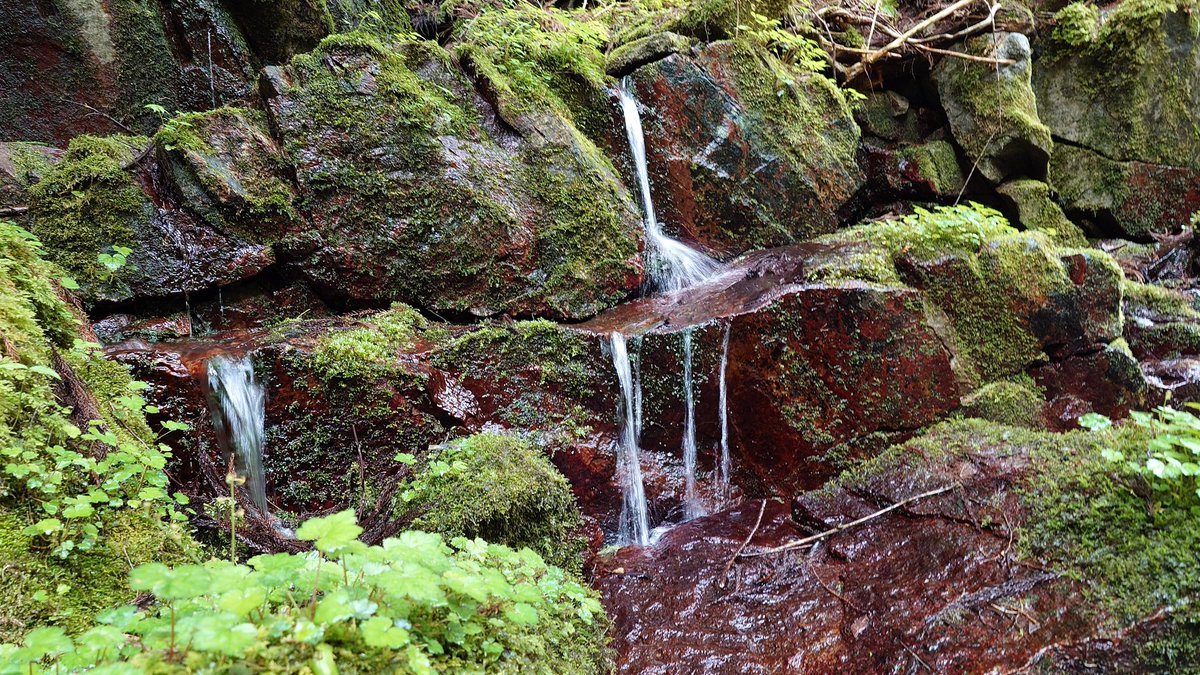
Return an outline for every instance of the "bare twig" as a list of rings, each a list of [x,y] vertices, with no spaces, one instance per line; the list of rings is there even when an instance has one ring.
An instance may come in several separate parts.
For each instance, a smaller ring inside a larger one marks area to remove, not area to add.
[[[110,115],[88,104],[79,102],[65,97],[64,101],[85,109],[91,112],[89,114],[101,116],[106,119],[131,135],[137,135],[137,132]]]
[[[990,28],[994,28],[994,20],[997,13],[1002,7],[999,2],[990,6],[988,16],[982,20],[965,28],[953,34],[944,34],[913,39],[911,42],[915,44],[925,44],[936,41],[953,42]]]
[[[17,206],[0,209],[0,217],[18,215],[28,211],[30,207],[23,205]]]
[[[879,517],[915,501],[944,493],[957,488],[957,485],[950,485],[910,497],[866,516],[819,533],[773,548],[749,552],[739,552],[736,557],[755,557],[787,551],[809,545]]]
[[[1011,59],[1003,59],[980,56],[949,50],[932,47],[922,44],[913,43],[912,46],[917,49],[926,52],[949,56],[966,60],[997,65],[1012,65],[1018,62]]]
[[[718,585],[721,589],[725,587],[729,573],[734,563],[758,531],[764,514],[766,505],[768,500],[764,498],[761,502],[757,518],[753,527],[745,539],[728,561],[724,569]]]
[[[867,612],[856,605],[842,594],[836,591],[824,582],[812,564],[805,561],[805,565],[809,572],[822,588],[846,605],[861,614],[865,614]]]
[[[890,52],[905,44],[912,37],[940,20],[949,16],[965,7],[975,0],[959,0],[924,20],[919,22],[898,36],[886,45],[872,53],[865,56],[861,61],[850,68],[848,74],[850,80],[866,71],[866,68],[873,64]]]

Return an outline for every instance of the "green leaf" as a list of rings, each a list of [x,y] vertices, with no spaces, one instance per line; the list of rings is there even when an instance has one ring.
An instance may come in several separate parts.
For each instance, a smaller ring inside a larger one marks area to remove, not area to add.
[[[296,532],[296,537],[302,540],[314,542],[314,548],[328,555],[336,554],[356,541],[363,530],[357,525],[354,510],[345,510],[326,517],[310,519],[303,523]]]
[[[34,660],[61,655],[74,651],[74,642],[68,637],[63,629],[58,627],[40,627],[32,630],[24,637],[24,648],[34,655]]]
[[[51,368],[40,365],[36,365],[29,367],[29,372],[31,372],[49,377],[53,379],[61,381],[61,376]]]
[[[521,602],[514,605],[505,612],[505,616],[514,623],[521,625],[536,625],[538,621],[538,614],[536,609],[532,606],[526,603]]]
[[[411,640],[409,632],[403,628],[397,627],[392,619],[381,616],[375,616],[362,623],[360,628],[364,641],[368,646],[381,648],[398,649],[409,644]]]

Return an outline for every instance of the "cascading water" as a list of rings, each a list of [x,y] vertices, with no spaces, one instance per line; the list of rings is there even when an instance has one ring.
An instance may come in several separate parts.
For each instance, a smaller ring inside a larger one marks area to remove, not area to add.
[[[245,479],[245,490],[260,513],[269,516],[262,462],[265,434],[265,391],[254,375],[253,364],[249,355],[238,357],[221,355],[211,358],[207,363],[208,382],[212,394],[214,426],[225,451],[233,454],[238,475]]]
[[[685,475],[685,489],[684,512],[685,518],[690,520],[703,514],[703,509],[698,502],[696,492],[696,466],[697,458],[695,412],[695,404],[693,388],[693,348],[692,329],[683,332],[683,382],[685,406],[685,429],[682,445]]]
[[[729,448],[728,419],[727,392],[727,376],[728,356],[731,324],[726,324],[724,331],[719,369],[719,409],[720,431],[720,458],[718,466],[718,472],[719,492],[722,500],[728,500],[730,492],[731,480],[731,464]]]
[[[635,166],[640,189],[647,243],[647,255],[646,266],[652,288],[660,292],[673,292],[695,285],[711,277],[720,270],[719,263],[708,256],[663,233],[655,212],[650,189],[643,131],[637,102],[630,92],[630,84],[627,77],[617,90],[622,109],[627,136]]]
[[[650,537],[649,519],[640,463],[640,385],[635,394],[635,382],[625,338],[620,332],[612,332],[610,342],[610,348],[622,395],[624,416],[621,432],[618,456],[618,476],[624,496],[618,536],[620,542],[647,545]]]

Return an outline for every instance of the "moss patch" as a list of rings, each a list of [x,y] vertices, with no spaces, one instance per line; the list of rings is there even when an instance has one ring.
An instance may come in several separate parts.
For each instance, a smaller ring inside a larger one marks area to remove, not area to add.
[[[969,417],[974,417],[1006,425],[1038,429],[1045,427],[1041,414],[1046,403],[1044,394],[1027,375],[1017,378],[990,383],[973,392],[963,399],[963,413]]]
[[[105,137],[81,136],[72,140],[63,159],[29,190],[31,208],[33,215],[32,230],[45,244],[47,257],[67,270],[82,283],[91,286],[104,286],[108,284],[104,269],[97,261],[97,254],[110,251],[113,246],[133,246],[138,221],[148,221],[149,202],[125,168],[149,141],[145,138],[119,136]]]
[[[586,544],[578,532],[582,519],[566,478],[557,471],[540,449],[528,440],[497,434],[480,434],[447,446],[431,458],[408,487],[397,509],[416,528],[452,536],[478,537],[515,548],[530,548],[554,565],[578,572],[582,569],[581,554]]]

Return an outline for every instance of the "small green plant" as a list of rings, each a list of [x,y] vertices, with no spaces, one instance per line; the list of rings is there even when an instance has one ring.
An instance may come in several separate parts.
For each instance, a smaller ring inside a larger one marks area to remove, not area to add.
[[[828,63],[828,55],[815,41],[785,28],[781,20],[767,17],[757,13],[751,13],[750,22],[738,26],[738,35],[754,42],[763,48],[774,53],[781,62],[805,72],[815,73],[823,71]],[[795,82],[782,70],[778,70],[777,75],[783,85],[791,87]]]
[[[111,248],[111,253],[102,253],[98,254],[96,259],[102,266],[104,271],[100,273],[100,279],[104,282],[111,282],[115,280],[119,272],[126,266],[128,257],[133,252],[131,248],[114,244]]]
[[[1200,418],[1193,413],[1160,405],[1153,413],[1137,411],[1130,413],[1130,423],[1148,432],[1148,439],[1144,448],[1137,452],[1123,451],[1115,447],[1104,447],[1101,454],[1105,460],[1121,464],[1130,471],[1145,478],[1161,501],[1175,501],[1187,505],[1200,516]],[[1113,423],[1107,417],[1094,413],[1090,413],[1079,419],[1080,426],[1098,433],[1109,433]],[[1200,409],[1197,403],[1187,403],[1188,408]]]
[[[379,546],[366,546],[356,539],[362,531],[350,510],[304,522],[296,537],[313,543],[315,551],[304,554],[258,555],[243,565],[221,560],[171,568],[157,562],[135,568],[130,575],[131,588],[153,594],[157,604],[147,612],[128,605],[99,614],[97,626],[72,639],[57,627],[31,630],[21,644],[0,645],[0,675],[83,672],[128,673],[242,672],[339,673],[531,672],[598,673],[609,669],[605,615],[595,594],[529,550],[516,551],[480,540],[454,539],[448,546],[439,535],[409,530]]]

